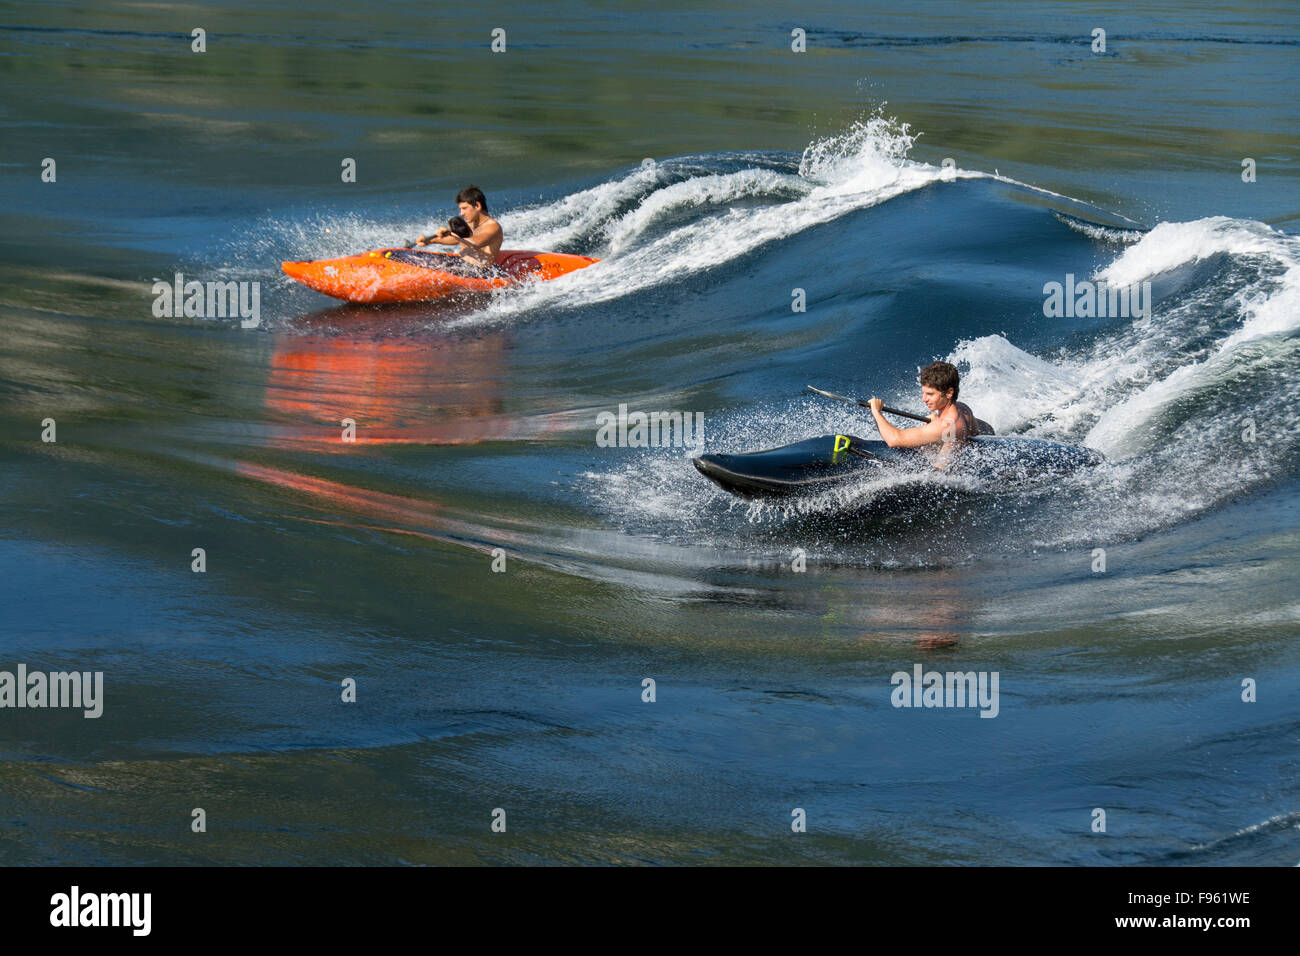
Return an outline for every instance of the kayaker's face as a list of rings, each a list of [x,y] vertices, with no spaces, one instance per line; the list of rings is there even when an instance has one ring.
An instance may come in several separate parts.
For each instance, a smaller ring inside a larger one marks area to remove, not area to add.
[[[459,202],[458,206],[461,216],[469,226],[476,226],[481,213],[479,206],[465,202]]]
[[[940,411],[947,407],[951,402],[951,389],[946,393],[942,393],[937,389],[928,385],[922,387],[922,399],[924,404],[932,411]]]

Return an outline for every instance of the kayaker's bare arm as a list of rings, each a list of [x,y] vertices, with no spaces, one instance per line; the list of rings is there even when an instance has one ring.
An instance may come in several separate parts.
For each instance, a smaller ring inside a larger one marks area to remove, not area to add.
[[[503,236],[501,228],[496,221],[485,217],[469,238],[462,238],[445,228],[441,229],[431,237],[421,236],[416,244],[463,245],[473,250],[470,254],[471,258],[491,264],[502,246]]]
[[[883,416],[881,409],[883,402],[880,398],[872,398],[869,403],[870,409],[874,417],[882,439],[891,447],[918,447],[943,441],[950,437],[944,433],[950,427],[937,418],[924,425],[913,428],[901,429],[888,422]]]
[[[431,236],[420,236],[416,242],[417,246],[422,246],[430,244],[453,245],[466,241],[457,236],[448,229],[444,227],[438,230]]]

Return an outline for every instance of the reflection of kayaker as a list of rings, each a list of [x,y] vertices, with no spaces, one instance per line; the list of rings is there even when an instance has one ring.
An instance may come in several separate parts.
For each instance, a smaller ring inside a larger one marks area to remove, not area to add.
[[[277,423],[269,442],[280,447],[308,446],[320,451],[348,454],[363,446],[404,444],[455,445],[509,439],[532,428],[545,430],[545,421],[506,413],[502,389],[509,371],[505,358],[509,338],[502,332],[453,341],[429,330],[403,334],[412,323],[427,325],[438,306],[395,307],[414,311],[409,317],[395,310],[344,308],[301,318],[275,338],[265,402]],[[355,422],[355,438],[347,443],[339,439],[343,420]]]
[[[441,228],[431,236],[421,236],[413,243],[417,248],[431,244],[461,246],[459,256],[485,267],[494,265],[503,243],[504,235],[500,224],[488,214],[487,200],[483,192],[476,186],[471,185],[457,194],[456,199],[460,213],[458,220],[468,228],[468,233],[457,229],[458,221],[454,219],[447,227]]]

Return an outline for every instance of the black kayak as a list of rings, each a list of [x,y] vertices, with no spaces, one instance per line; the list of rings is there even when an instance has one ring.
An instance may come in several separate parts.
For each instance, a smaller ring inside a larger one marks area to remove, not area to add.
[[[699,472],[727,491],[743,497],[775,497],[808,494],[867,479],[901,473],[924,474],[935,470],[930,456],[921,449],[892,448],[884,442],[843,435],[824,435],[770,450],[740,454],[708,454],[692,459]],[[1067,473],[1103,462],[1105,458],[1091,449],[1035,438],[978,436],[957,453],[947,474],[970,475],[982,481],[1015,484]]]

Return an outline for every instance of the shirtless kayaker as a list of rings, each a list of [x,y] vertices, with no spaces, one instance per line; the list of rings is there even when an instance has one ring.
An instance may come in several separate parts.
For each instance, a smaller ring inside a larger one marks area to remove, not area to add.
[[[434,244],[463,246],[459,254],[466,261],[488,268],[494,264],[503,242],[503,232],[499,223],[488,215],[486,198],[480,188],[471,185],[457,194],[456,199],[461,217],[473,232],[468,238],[461,238],[446,228],[439,229],[433,236],[421,236],[416,242],[417,247]]]
[[[882,399],[872,397],[868,403],[882,438],[891,447],[918,447],[941,443],[935,462],[936,469],[945,470],[951,462],[952,457],[971,437],[980,433],[980,428],[970,408],[963,403],[956,401],[959,390],[959,372],[953,365],[945,362],[934,362],[924,368],[919,377],[922,388],[922,401],[931,411],[929,423],[913,428],[900,429],[886,420],[881,413]]]

